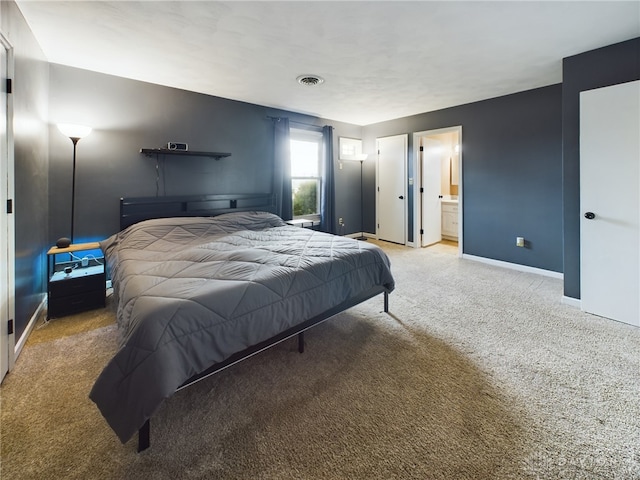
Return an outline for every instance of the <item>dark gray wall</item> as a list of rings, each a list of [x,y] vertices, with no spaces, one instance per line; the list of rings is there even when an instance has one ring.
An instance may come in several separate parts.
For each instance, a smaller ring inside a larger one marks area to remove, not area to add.
[[[580,169],[579,135],[580,131],[579,116],[579,96],[581,91],[604,87],[640,79],[640,38],[631,40],[566,58],[563,62],[563,114],[562,118],[563,138],[564,238],[564,293],[566,297],[580,298],[580,187],[579,183]]]
[[[361,166],[359,161],[339,160],[339,136],[360,139],[362,138],[362,127],[346,124],[334,123],[335,128],[340,134],[335,136],[334,155],[335,170],[336,222],[334,232],[341,235],[353,234],[362,231],[361,226],[362,223],[361,218],[361,185],[360,180]],[[343,225],[339,227],[338,222],[341,217],[343,220]],[[369,158],[375,158],[371,154]],[[372,163],[370,159],[368,163]]]
[[[40,48],[15,3],[2,1],[0,5],[0,12],[2,32],[12,45],[14,56],[13,95],[12,93],[15,173],[15,315],[16,340],[20,338],[44,297],[46,289],[46,252],[48,248],[48,135],[47,120],[49,67]]]
[[[366,151],[375,151],[375,138],[405,133],[409,133],[409,167],[413,162],[413,133],[434,129],[462,125],[462,132],[464,253],[558,272],[562,272],[562,183],[561,84],[368,126],[363,129]],[[367,202],[366,231],[375,232],[375,165],[367,165]],[[515,247],[516,236],[524,236],[529,242],[527,248]],[[409,205],[412,205],[413,192],[410,186]],[[410,232],[414,229],[410,209]]]
[[[154,196],[158,187],[158,195],[271,192],[273,179],[273,128],[268,116],[287,116],[295,127],[295,122],[318,126],[329,124],[334,126],[334,152],[337,159],[338,137],[360,135],[360,127],[269,108],[59,65],[51,65],[50,102],[50,206],[49,243],[70,233],[70,221],[72,158],[72,142],[57,130],[56,123],[76,123],[92,126],[94,130],[77,144],[75,242],[100,240],[118,231],[119,198],[127,196]],[[218,161],[207,158],[173,157],[160,158],[158,166],[160,178],[156,185],[156,159],[140,155],[140,148],[157,148],[165,145],[169,141],[187,142],[190,150],[230,152],[231,156]],[[336,214],[351,218],[351,209],[342,206],[350,203],[350,168],[340,170],[336,161]]]

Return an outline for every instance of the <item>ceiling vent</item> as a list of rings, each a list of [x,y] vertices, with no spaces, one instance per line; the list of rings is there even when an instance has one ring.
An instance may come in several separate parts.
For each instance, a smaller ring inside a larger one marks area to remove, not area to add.
[[[300,84],[308,86],[316,86],[321,84],[324,83],[324,79],[316,75],[302,75],[298,77],[297,76],[297,80]]]

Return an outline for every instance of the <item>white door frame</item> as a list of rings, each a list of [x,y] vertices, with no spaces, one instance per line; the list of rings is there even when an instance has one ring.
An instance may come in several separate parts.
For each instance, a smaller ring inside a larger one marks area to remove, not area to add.
[[[0,282],[0,320],[0,327],[5,333],[8,326],[8,320],[15,320],[15,227],[14,214],[7,214],[5,209],[0,216],[0,236],[2,236],[3,251],[0,257],[0,271],[3,276]],[[2,95],[6,95],[6,112],[0,112],[0,115],[6,115],[6,147],[4,144],[0,156],[0,208],[6,209],[7,200],[14,202],[15,196],[14,175],[15,177],[14,156],[13,129],[13,102],[12,95],[6,93],[6,86]],[[0,354],[8,358],[7,369],[11,370],[15,362],[15,332],[0,337]],[[6,50],[6,78],[14,78],[14,66],[13,47],[4,35],[0,32],[0,47]],[[4,377],[5,371],[0,371],[0,382]],[[5,82],[5,78],[1,78],[0,81]],[[15,203],[12,209],[15,213]]]
[[[458,156],[458,170],[459,174],[458,193],[458,257],[462,257],[463,253],[463,184],[463,172],[462,163],[463,151],[462,126],[449,127],[413,133],[413,178],[409,178],[409,183],[413,185],[413,189],[414,193],[413,198],[414,207],[413,212],[414,240],[413,244],[414,248],[421,248],[420,233],[420,220],[422,217],[422,208],[420,190],[422,175],[420,157],[420,138],[422,137],[447,133],[453,133],[457,132],[460,145],[460,153]]]

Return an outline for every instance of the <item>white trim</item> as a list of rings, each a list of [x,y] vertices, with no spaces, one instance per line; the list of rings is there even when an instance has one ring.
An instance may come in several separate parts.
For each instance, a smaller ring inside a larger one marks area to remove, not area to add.
[[[524,272],[537,274],[562,280],[564,278],[563,273],[517,264],[473,255],[463,254],[462,258],[487,264],[500,267]]]
[[[366,232],[357,232],[353,233],[344,235],[343,236],[347,238],[351,238],[355,239],[361,237],[363,237],[377,240],[377,236],[374,234]]]
[[[35,326],[38,318],[44,309],[47,302],[47,295],[44,295],[43,299],[38,307],[32,316],[24,331],[22,335],[16,344],[14,350],[14,354],[15,358],[17,358],[25,344],[31,332]]]
[[[572,297],[568,297],[563,295],[561,299],[561,303],[567,305],[581,309],[581,299],[577,299]]]
[[[12,198],[14,202],[14,214],[4,215],[0,234],[6,242],[6,256],[4,260],[8,263],[0,266],[6,276],[6,284],[2,281],[2,287],[7,292],[2,292],[3,302],[6,302],[7,321],[13,319],[14,323],[14,333],[0,337],[4,343],[1,349],[3,354],[8,354],[8,371],[12,370],[15,363],[15,326],[16,322],[15,311],[15,166],[13,120],[14,114],[13,95],[6,94],[6,112],[0,112],[1,116],[6,114],[6,166],[0,166],[0,182],[7,182],[6,191],[3,186],[2,202]],[[0,32],[0,48],[6,49],[6,78],[15,78],[14,61],[14,53],[13,46],[4,34],[4,32]],[[4,377],[5,372],[0,372],[0,382]],[[7,324],[3,323],[0,328],[7,328]]]
[[[457,132],[461,148],[460,154],[458,156],[458,170],[459,174],[458,191],[458,258],[464,257],[463,240],[463,165],[462,161],[463,155],[463,136],[462,125],[455,126],[418,132],[413,132],[413,180],[407,183],[412,183],[414,195],[413,196],[414,209],[413,210],[414,248],[421,248],[420,227],[422,212],[421,198],[419,190],[421,183],[422,175],[419,158],[420,160],[419,150],[421,137],[446,133]]]
[[[316,217],[320,221],[321,199],[321,192],[324,181],[322,174],[322,141],[323,135],[322,131],[309,130],[290,127],[290,142],[295,141],[313,143],[318,146],[317,171],[317,176],[304,177],[291,175],[290,181],[293,190],[293,181],[315,181],[317,194],[316,203],[317,212],[313,214],[293,216],[294,219],[312,217]],[[293,202],[292,204],[292,216],[293,214]],[[293,168],[293,162],[290,167]]]

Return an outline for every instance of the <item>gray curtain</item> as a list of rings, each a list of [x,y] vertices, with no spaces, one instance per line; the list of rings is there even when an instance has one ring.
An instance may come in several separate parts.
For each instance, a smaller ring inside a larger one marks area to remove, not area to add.
[[[290,130],[288,118],[273,118],[274,130],[274,192],[276,195],[276,203],[278,215],[284,220],[291,220],[293,216],[292,209],[291,170],[290,151]]]
[[[334,171],[333,148],[333,127],[329,126],[323,126],[323,165],[322,180],[321,203],[321,222],[320,229],[325,232],[335,233],[334,224],[335,226],[335,190]]]

